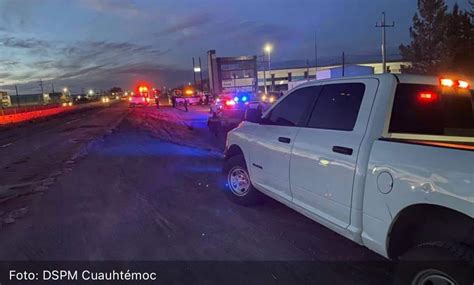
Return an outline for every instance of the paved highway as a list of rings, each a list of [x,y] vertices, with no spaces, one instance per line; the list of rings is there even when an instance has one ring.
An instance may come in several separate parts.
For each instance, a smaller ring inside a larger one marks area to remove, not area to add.
[[[66,260],[163,261],[245,261],[245,270],[233,263],[219,263],[237,272],[265,267],[266,262],[277,262],[284,270],[267,268],[270,281],[284,280],[288,284],[316,279],[331,280],[337,284],[386,284],[390,279],[390,271],[380,267],[382,258],[269,198],[262,205],[252,208],[238,206],[228,201],[222,192],[221,168],[224,139],[210,134],[206,126],[208,107],[191,107],[189,112],[167,106],[158,110],[154,107],[130,108],[123,102],[105,107],[94,107],[0,130],[0,161],[2,202],[0,206],[0,260],[43,260],[62,261]],[[205,283],[212,275],[212,269],[209,274],[197,274],[194,278]]]

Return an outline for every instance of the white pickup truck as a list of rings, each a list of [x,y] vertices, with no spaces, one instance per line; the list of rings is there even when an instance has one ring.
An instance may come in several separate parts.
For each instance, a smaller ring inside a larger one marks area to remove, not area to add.
[[[388,74],[310,82],[293,89],[262,115],[257,109],[248,109],[246,120],[228,134],[225,153],[224,175],[227,183],[226,194],[234,201],[243,205],[251,205],[259,201],[262,192],[336,232],[390,259],[399,261],[397,280],[398,284],[473,284],[474,233],[474,94],[467,81],[453,79],[411,75],[394,75]]]

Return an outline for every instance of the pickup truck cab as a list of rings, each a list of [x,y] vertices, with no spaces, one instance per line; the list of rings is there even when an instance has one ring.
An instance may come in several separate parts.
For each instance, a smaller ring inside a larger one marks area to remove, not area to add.
[[[227,184],[225,192],[230,199],[242,205],[252,205],[259,201],[261,192],[273,198],[342,235],[387,258],[399,261],[399,271],[396,277],[399,284],[473,284],[474,238],[474,95],[467,81],[423,76],[387,74],[309,82],[294,89],[263,114],[257,109],[248,109],[246,120],[228,134],[226,143],[224,173]]]

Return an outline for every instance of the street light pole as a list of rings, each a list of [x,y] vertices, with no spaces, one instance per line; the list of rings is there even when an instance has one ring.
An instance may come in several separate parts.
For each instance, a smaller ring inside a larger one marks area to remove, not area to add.
[[[201,57],[199,57],[199,66],[200,80],[201,92],[204,92],[203,85],[203,79],[202,70]]]
[[[267,87],[266,72],[265,56],[265,55],[262,56],[263,62],[263,67],[264,83],[264,91],[266,95],[268,92]]]
[[[193,66],[193,72],[194,86],[196,86],[196,79],[195,64],[195,60],[193,56],[192,60]]]
[[[268,57],[268,67],[270,76],[271,78],[271,53],[273,49],[273,47],[272,45],[267,43],[264,47],[264,52],[267,53]],[[265,73],[264,71],[265,85],[265,93],[267,93],[266,82]],[[272,80],[271,90],[273,91],[273,82]]]
[[[271,73],[271,52],[268,52],[268,63],[269,75],[271,79],[271,84],[270,88],[272,92],[273,90],[273,79]]]

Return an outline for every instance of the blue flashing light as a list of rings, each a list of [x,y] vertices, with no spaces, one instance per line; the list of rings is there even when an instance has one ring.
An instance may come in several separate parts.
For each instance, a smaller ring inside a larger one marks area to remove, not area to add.
[[[239,101],[239,98],[238,97],[234,97],[234,101],[237,102]]]
[[[248,100],[247,96],[243,96],[242,99],[243,102],[246,102]]]

